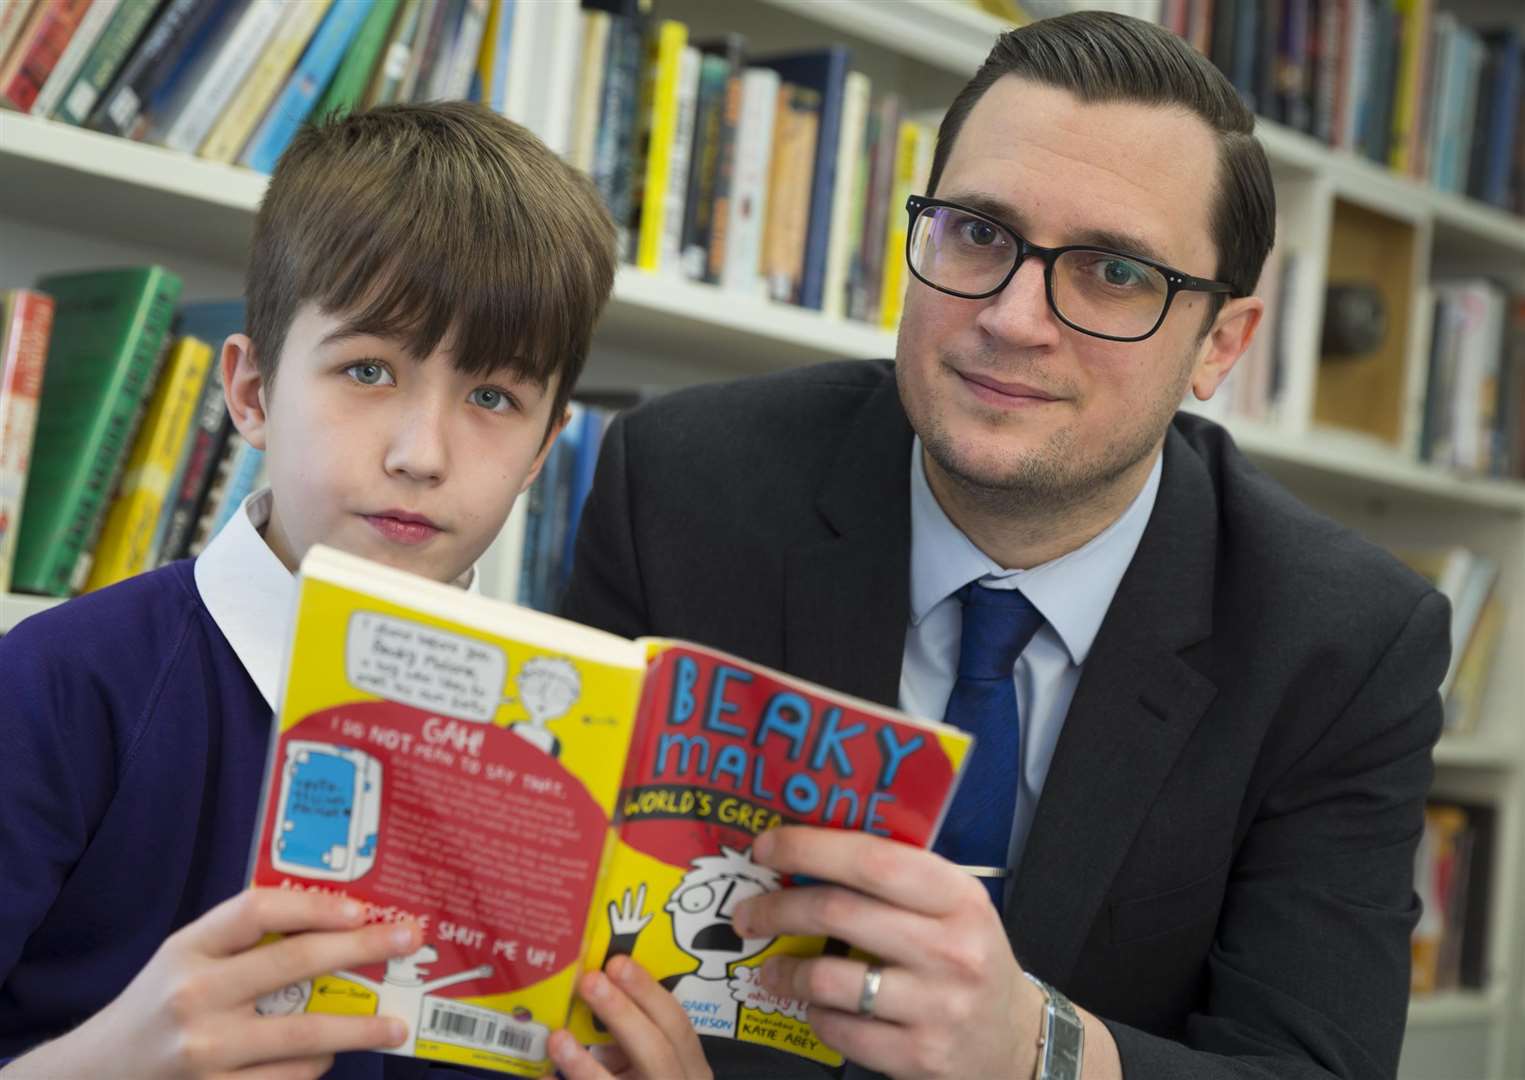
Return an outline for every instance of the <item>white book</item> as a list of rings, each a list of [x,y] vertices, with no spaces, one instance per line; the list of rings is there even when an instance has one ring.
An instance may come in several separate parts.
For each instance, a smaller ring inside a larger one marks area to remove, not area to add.
[[[580,14],[582,37],[581,67],[568,163],[588,174],[592,170],[599,124],[610,28],[613,20],[608,12],[583,9]]]
[[[1343,74],[1340,94],[1343,110],[1335,137],[1335,147],[1352,151],[1358,142],[1360,119],[1363,107],[1362,90],[1365,82],[1368,50],[1365,42],[1370,32],[1365,0],[1349,0],[1346,6],[1347,20],[1342,46],[1340,70]]]
[[[1453,184],[1451,190],[1458,194],[1465,194],[1468,190],[1471,161],[1471,145],[1474,129],[1482,75],[1486,60],[1486,49],[1479,35],[1468,27],[1462,30],[1463,41],[1461,90],[1455,156],[1451,169]]]
[[[1491,449],[1492,410],[1489,399],[1496,401],[1499,364],[1502,349],[1507,300],[1499,286],[1485,280],[1459,283],[1455,296],[1459,307],[1453,422],[1453,464],[1464,470],[1479,471],[1486,466]]]
[[[850,71],[846,76],[833,191],[825,275],[823,284],[822,309],[827,317],[842,318],[846,316],[846,295],[851,264],[859,231],[854,226],[852,210],[861,181],[860,173],[868,167],[864,150],[871,89],[870,79],[860,72]]]
[[[1434,67],[1434,95],[1429,114],[1429,181],[1440,188],[1445,180],[1452,116],[1456,107],[1455,99],[1457,90],[1456,68],[1459,61],[1458,50],[1459,28],[1455,17],[1448,12],[1436,12],[1433,23],[1432,60]]]
[[[772,69],[753,67],[743,73],[741,113],[737,131],[735,165],[722,280],[724,288],[760,296],[764,294],[764,280],[760,270],[762,234],[766,213],[768,175],[770,170],[773,132],[780,78]]]
[[[64,92],[72,82],[122,0],[94,0],[80,22],[41,88],[30,110],[32,116],[48,116],[59,103]],[[4,47],[0,47],[0,56],[6,51]],[[21,9],[28,5],[18,4]]]
[[[663,212],[663,233],[658,266],[663,271],[678,274],[682,273],[682,239],[686,210],[696,117],[698,90],[702,59],[699,48],[686,45],[680,55],[677,89],[676,115]]]
[[[205,51],[196,71],[183,80],[178,99],[160,120],[150,138],[172,149],[194,154],[259,59],[281,22],[283,13],[281,0],[254,0],[226,27],[219,43]]]
[[[468,0],[455,39],[451,44],[447,62],[437,66],[436,100],[464,100],[469,95],[486,28],[489,0]]]
[[[510,42],[503,113],[508,119],[528,127],[532,104],[544,88],[538,90],[534,81],[537,53],[544,48],[542,12],[549,6],[540,3],[516,2],[512,10],[513,25]]]
[[[551,150],[564,158],[570,154],[574,114],[580,81],[583,39],[580,7],[576,0],[540,0],[540,72],[534,84],[539,105],[538,116],[532,128]]]

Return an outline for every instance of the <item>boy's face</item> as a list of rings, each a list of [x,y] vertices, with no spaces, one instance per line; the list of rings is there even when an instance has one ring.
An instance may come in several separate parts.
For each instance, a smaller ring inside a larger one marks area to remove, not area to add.
[[[319,542],[441,581],[452,581],[469,569],[497,535],[516,497],[533,482],[564,419],[545,437],[556,386],[541,387],[505,369],[488,377],[462,374],[453,367],[449,335],[432,355],[419,361],[390,339],[351,333],[345,319],[308,303],[299,308],[286,337],[272,387],[259,378],[249,338],[237,334],[224,345],[223,364],[229,406],[241,433],[264,452],[274,501],[264,539],[287,567],[294,570],[309,547]]]

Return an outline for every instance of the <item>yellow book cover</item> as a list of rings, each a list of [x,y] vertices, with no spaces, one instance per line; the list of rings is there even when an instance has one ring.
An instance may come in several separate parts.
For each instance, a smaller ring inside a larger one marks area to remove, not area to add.
[[[1392,169],[1406,175],[1415,175],[1419,136],[1417,120],[1422,103],[1420,99],[1431,21],[1431,0],[1396,0],[1396,8],[1400,21],[1401,54],[1393,107],[1393,126],[1389,164]]]
[[[881,295],[880,325],[893,330],[898,324],[902,308],[906,281],[905,249],[907,241],[907,216],[905,205],[915,185],[922,126],[913,121],[901,120],[898,130],[893,179],[888,214]]]
[[[256,64],[216,122],[198,151],[198,155],[209,160],[224,163],[233,162],[283,85],[333,0],[305,0],[291,6]]]
[[[636,259],[636,266],[649,271],[659,270],[668,182],[685,183],[687,178],[669,178],[669,169],[677,123],[679,75],[683,50],[687,44],[688,32],[685,24],[671,20],[663,20],[649,39],[646,76],[643,82],[642,107],[649,135],[645,150],[645,169],[639,204],[640,219]]]
[[[109,509],[94,555],[85,591],[101,588],[149,569],[152,543],[181,449],[195,418],[195,409],[214,356],[210,344],[185,336],[174,344],[135,437],[117,494]]]
[[[749,858],[754,836],[779,823],[804,823],[863,830],[926,846],[935,836],[972,742],[967,734],[829,691],[713,650],[664,639],[628,640],[317,546],[303,559],[297,609],[251,859],[251,885],[338,893],[366,903],[373,922],[414,918],[426,941],[412,956],[291,986],[260,1000],[261,1013],[374,1012],[405,1019],[410,1035],[397,1054],[527,1076],[548,1075],[547,1037],[563,1025],[588,1044],[606,1039],[574,996],[575,979],[617,954],[629,955],[673,989],[699,1033],[761,1043],[834,1064],[842,1059],[814,1038],[800,1003],[772,996],[757,981],[757,969],[770,954],[820,955],[824,938],[741,939],[730,923],[731,907],[745,897],[791,884]]]
[[[1458,887],[1457,860],[1460,841],[1468,823],[1466,812],[1457,806],[1430,804],[1424,810],[1424,830],[1416,852],[1415,889],[1421,903],[1421,914],[1412,936],[1411,994],[1433,993],[1441,989],[1441,963],[1448,925],[1454,922],[1456,916],[1452,909]]]

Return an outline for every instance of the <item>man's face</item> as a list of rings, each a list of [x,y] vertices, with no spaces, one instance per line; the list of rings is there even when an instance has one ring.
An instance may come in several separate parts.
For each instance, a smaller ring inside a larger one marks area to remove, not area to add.
[[[517,496],[537,475],[550,442],[543,442],[555,387],[540,387],[506,371],[485,377],[462,374],[452,366],[448,337],[430,358],[415,360],[397,343],[383,338],[344,335],[344,320],[309,303],[300,308],[287,335],[272,388],[259,389],[264,414],[252,434],[264,450],[274,500],[265,539],[286,565],[294,569],[311,544],[320,542],[440,581],[453,581],[468,569],[495,538]]]
[[[1201,338],[1209,296],[1180,292],[1158,332],[1143,341],[1123,344],[1084,335],[1060,322],[1047,305],[1041,260],[1029,257],[1001,292],[981,301],[952,297],[911,278],[898,340],[897,375],[903,405],[930,458],[928,469],[970,491],[1016,505],[1069,505],[1080,495],[1146,469],[1198,366],[1215,364],[1212,342]],[[1087,242],[1153,259],[1194,276],[1214,278],[1217,260],[1208,225],[1217,172],[1216,140],[1208,125],[1186,112],[1128,103],[1082,104],[1065,91],[1009,76],[998,80],[974,106],[955,142],[934,196],[983,210],[1042,247]]]

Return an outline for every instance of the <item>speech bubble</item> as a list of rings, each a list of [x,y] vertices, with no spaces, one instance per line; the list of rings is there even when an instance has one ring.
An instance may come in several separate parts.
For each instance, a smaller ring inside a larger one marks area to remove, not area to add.
[[[489,723],[502,703],[508,660],[503,650],[466,635],[454,633],[393,616],[361,611],[350,616],[346,637],[346,677],[352,686],[380,697],[470,722]]]
[[[729,981],[729,987],[733,999],[742,1005],[766,1014],[776,1013],[807,1023],[806,1004],[799,1000],[779,996],[766,989],[761,983],[756,969],[749,966],[739,966]]]

